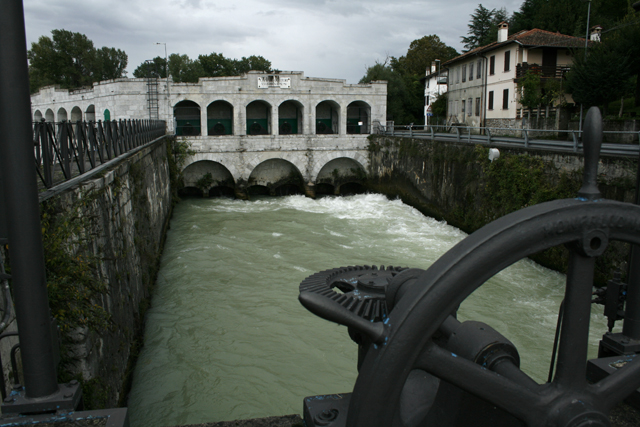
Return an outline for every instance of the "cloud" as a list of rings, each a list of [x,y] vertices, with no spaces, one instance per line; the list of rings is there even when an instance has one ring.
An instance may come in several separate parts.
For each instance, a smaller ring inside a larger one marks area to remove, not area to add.
[[[25,17],[28,43],[34,42],[42,35],[50,36],[51,30],[60,28],[85,34],[97,47],[108,46],[124,50],[130,56],[128,69],[131,73],[144,60],[164,55],[164,46],[155,43],[166,43],[168,53],[188,54],[191,58],[214,52],[233,58],[252,55],[260,55],[270,60],[275,69],[304,71],[306,76],[340,78],[355,84],[365,73],[367,67],[385,59],[387,55],[404,56],[412,40],[436,33],[442,41],[458,50],[462,48],[460,37],[466,34],[470,16],[478,5],[475,1],[448,2],[400,0],[393,2],[386,0],[271,0],[237,0],[233,2],[214,0],[111,0],[107,6],[103,1],[87,0],[80,2],[73,0],[31,0],[25,3]],[[482,2],[486,8],[506,7],[510,13],[521,5],[520,0],[503,1],[491,0]]]

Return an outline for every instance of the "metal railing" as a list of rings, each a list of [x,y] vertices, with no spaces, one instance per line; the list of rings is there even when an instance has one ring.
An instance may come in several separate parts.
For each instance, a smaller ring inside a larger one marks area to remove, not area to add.
[[[37,173],[44,187],[49,188],[59,183],[85,173],[104,163],[166,134],[166,126],[164,121],[156,120],[130,120],[87,122],[79,121],[75,122],[65,121],[59,123],[45,122],[44,120],[33,125],[34,155]]]
[[[531,149],[566,152],[582,152],[582,132],[575,130],[547,130],[479,127],[453,126],[426,126],[407,125],[403,126],[378,126],[378,134],[446,142],[454,142]],[[623,140],[625,142],[602,142],[601,154],[621,156],[639,156],[639,148],[640,132],[632,131],[604,131],[604,141]]]

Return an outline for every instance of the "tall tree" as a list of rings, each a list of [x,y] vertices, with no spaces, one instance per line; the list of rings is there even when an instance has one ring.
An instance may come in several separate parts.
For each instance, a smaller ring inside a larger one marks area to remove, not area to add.
[[[471,20],[468,26],[468,37],[462,36],[462,41],[466,50],[471,50],[480,46],[483,46],[496,40],[490,40],[490,37],[494,23],[494,19],[495,9],[489,10],[480,3],[471,16]]]
[[[168,64],[169,72],[173,78],[174,81],[179,82],[186,82],[197,83],[199,78],[204,76],[204,72],[202,66],[198,60],[191,60],[187,55],[171,54],[168,59]]]
[[[64,88],[75,88],[88,85],[100,80],[124,77],[127,63],[127,56],[125,52],[117,49],[104,47],[98,50],[94,46],[93,42],[81,33],[76,33],[61,29],[52,30],[52,37],[42,36],[32,44],[28,54],[31,91],[34,92],[46,85],[57,84]]]
[[[443,43],[437,35],[429,35],[412,41],[405,56],[398,57],[398,67],[402,67],[402,72],[422,76],[424,75],[426,70],[431,66],[432,61],[438,59],[443,63],[457,56],[458,52],[453,48]]]

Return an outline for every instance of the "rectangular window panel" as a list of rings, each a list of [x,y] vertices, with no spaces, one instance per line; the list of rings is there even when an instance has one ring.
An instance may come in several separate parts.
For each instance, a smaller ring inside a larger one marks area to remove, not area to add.
[[[494,98],[494,91],[490,91],[488,95],[488,108],[489,110],[493,110]]]
[[[465,112],[465,100],[462,100],[461,103],[461,112],[463,116]]]
[[[465,82],[466,80],[466,64],[462,66],[462,82]]]
[[[503,94],[503,104],[502,108],[506,110],[507,108],[508,110],[509,93],[509,89],[504,89]]]
[[[510,50],[505,52],[504,61],[504,71],[506,72],[510,70]]]
[[[482,61],[480,58],[477,63],[477,77],[479,80],[482,76]]]
[[[495,73],[495,55],[494,55],[490,57],[490,62],[489,73],[490,75],[494,75]]]
[[[467,105],[468,105],[467,111],[467,115],[470,116],[472,116],[473,110],[472,105],[473,107],[472,100],[473,102],[472,98],[469,98],[468,101]]]
[[[469,65],[469,81],[472,81],[474,76],[474,64],[472,63],[470,64]]]
[[[475,116],[480,116],[481,100],[481,98],[475,98]]]

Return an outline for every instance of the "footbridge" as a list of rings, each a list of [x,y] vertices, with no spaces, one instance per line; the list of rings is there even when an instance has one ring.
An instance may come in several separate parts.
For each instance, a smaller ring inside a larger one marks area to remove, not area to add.
[[[360,191],[368,166],[367,135],[348,134],[329,135],[298,135],[196,136],[184,137],[190,146],[190,153],[183,166],[184,192],[188,194],[201,194],[206,197],[224,195],[246,198],[252,195],[274,195],[305,194],[311,198],[319,194],[345,194]]]

